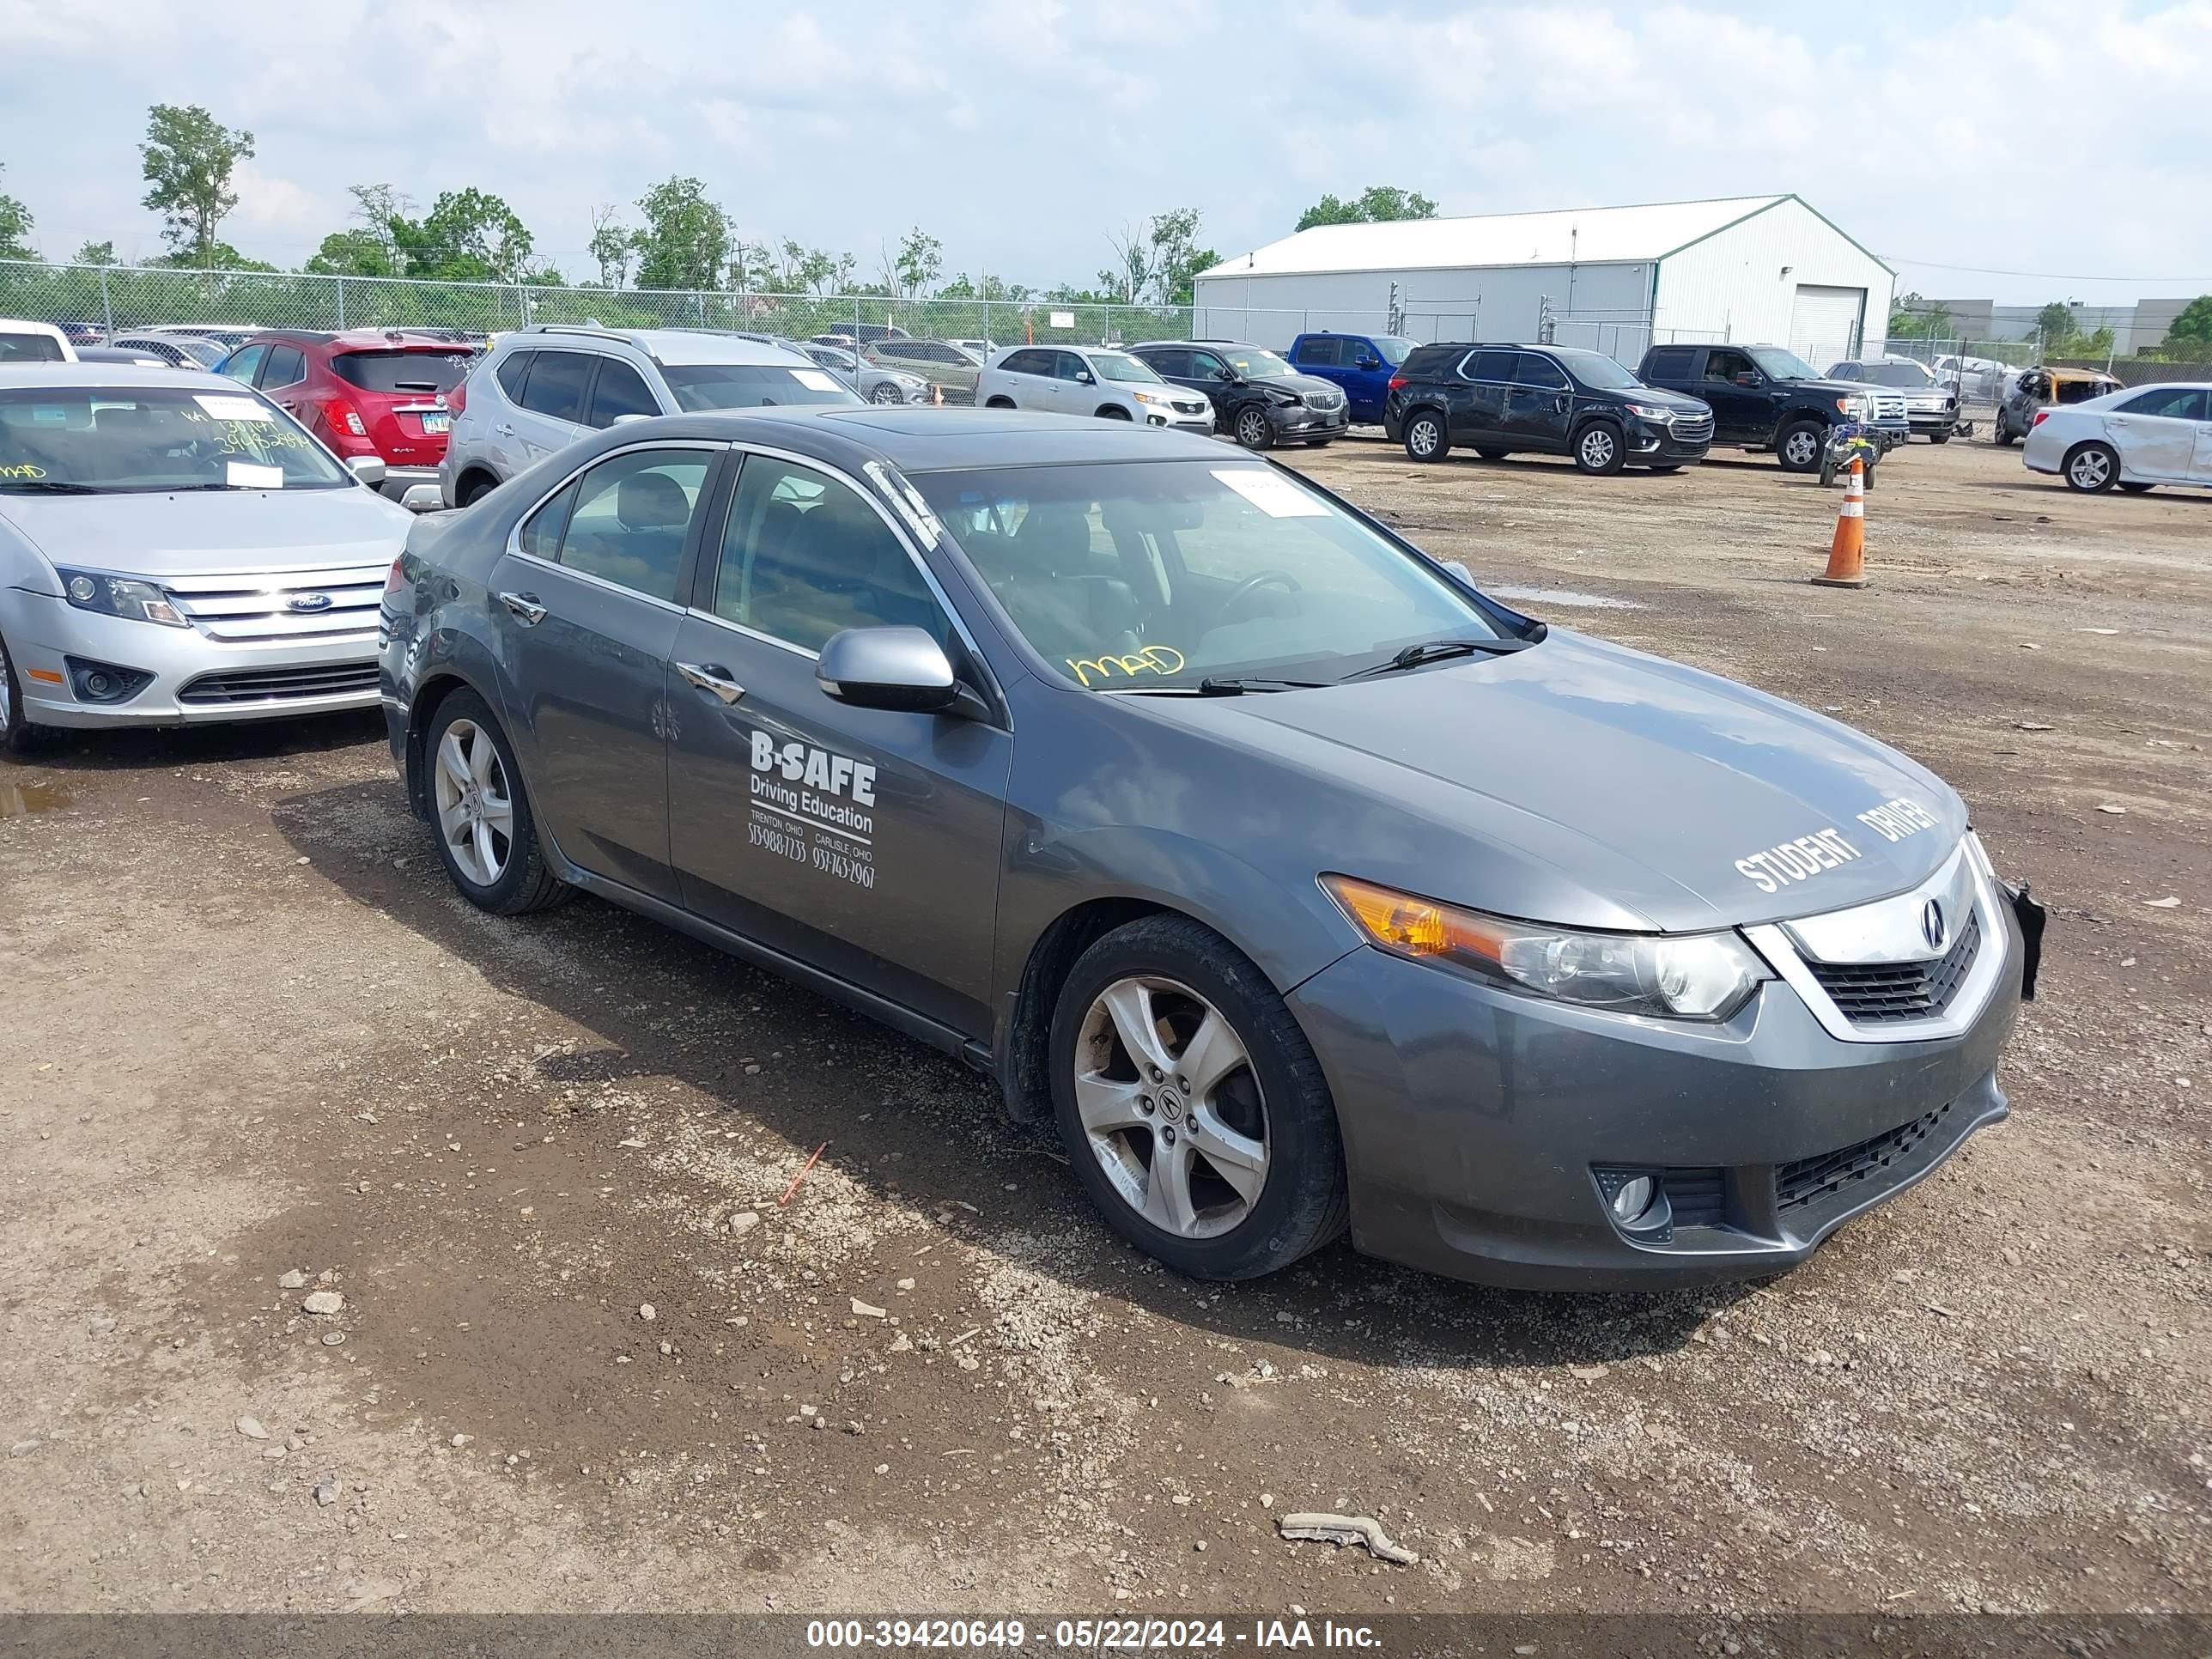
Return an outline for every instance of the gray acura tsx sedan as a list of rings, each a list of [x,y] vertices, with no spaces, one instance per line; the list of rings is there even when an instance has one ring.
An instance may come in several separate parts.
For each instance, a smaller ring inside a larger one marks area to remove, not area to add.
[[[1998,878],[1957,794],[1912,760],[1836,722],[1735,684],[1530,618],[1298,475],[1203,439],[1073,416],[860,410],[750,411],[628,422],[545,459],[467,510],[419,520],[384,598],[382,690],[393,750],[453,883],[477,906],[515,915],[585,890],[664,921],[855,1006],[990,1073],[1017,1118],[1054,1120],[1082,1185],[1116,1231],[1186,1273],[1233,1279],[1284,1267],[1345,1231],[1372,1254],[1468,1279],[1559,1289],[1649,1285],[1768,1273],[1799,1261],[1841,1223],[1922,1178],[2007,1108],[1996,1067],[2040,951],[2041,907]]]

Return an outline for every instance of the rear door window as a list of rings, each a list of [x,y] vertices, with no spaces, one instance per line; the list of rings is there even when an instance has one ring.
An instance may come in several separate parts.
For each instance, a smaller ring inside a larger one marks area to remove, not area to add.
[[[1188,349],[1164,348],[1140,355],[1142,358],[1162,377],[1170,379],[1194,379],[1192,355]]]
[[[574,424],[583,423],[587,389],[597,360],[590,355],[567,351],[540,351],[533,365],[521,399],[522,406],[538,414]]]
[[[1519,356],[1515,375],[1516,383],[1525,387],[1564,390],[1568,384],[1566,376],[1558,365],[1549,358],[1535,353],[1523,352]]]
[[[264,387],[281,387],[296,383],[305,378],[305,363],[303,353],[296,348],[279,344],[270,347],[260,383]]]
[[[1463,377],[1471,380],[1484,382],[1510,383],[1514,378],[1516,362],[1520,354],[1513,350],[1484,349],[1469,353],[1462,370]]]
[[[332,368],[339,377],[357,388],[375,393],[433,397],[452,391],[465,376],[470,362],[465,354],[412,350],[370,350],[340,353],[332,359]]]
[[[1651,380],[1687,380],[1693,372],[1696,352],[1694,348],[1668,347],[1653,349],[1648,357],[1645,378]]]
[[[531,352],[516,352],[501,362],[495,373],[497,382],[510,401],[520,404],[532,361],[537,354]]]
[[[1340,366],[1343,361],[1342,342],[1333,337],[1309,337],[1301,342],[1295,356],[1295,361],[1301,365],[1334,367]]]
[[[674,604],[689,527],[713,459],[712,452],[698,449],[637,450],[612,457],[584,472],[573,486],[574,505],[561,532],[559,563],[658,600]]]

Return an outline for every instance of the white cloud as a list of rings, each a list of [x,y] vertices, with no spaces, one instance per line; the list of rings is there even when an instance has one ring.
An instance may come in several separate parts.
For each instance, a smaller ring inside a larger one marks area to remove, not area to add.
[[[2185,276],[2212,289],[2212,216],[2203,212],[2203,158],[2212,152],[2212,0],[1991,0],[1972,8],[1864,0],[1847,15],[1729,0],[1573,8],[1525,1],[1442,8],[1410,0],[1310,0],[1264,10],[1211,0],[978,0],[963,8],[855,0],[828,11],[630,0],[616,15],[585,0],[234,0],[222,9],[115,0],[97,30],[58,27],[51,5],[0,0],[0,160],[55,251],[88,236],[151,247],[135,147],[150,101],[197,101],[258,135],[251,189],[225,234],[249,253],[295,263],[343,221],[348,183],[390,180],[426,204],[441,191],[474,185],[506,196],[556,261],[580,272],[593,204],[630,204],[672,172],[701,177],[750,234],[851,250],[870,268],[878,240],[918,223],[943,239],[947,267],[1041,283],[1086,278],[1109,258],[1105,232],[1174,205],[1201,209],[1204,240],[1226,255],[1280,236],[1318,194],[1395,182],[1468,213],[1794,190],[1905,269],[1905,285],[1933,294],[2123,301],[2176,283],[2093,284],[1935,270],[1914,260],[2025,270]]]

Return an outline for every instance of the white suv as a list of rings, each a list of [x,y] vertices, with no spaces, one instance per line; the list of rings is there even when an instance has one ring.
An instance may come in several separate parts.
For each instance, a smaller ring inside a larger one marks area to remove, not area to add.
[[[862,402],[851,390],[805,356],[738,336],[681,330],[612,330],[567,325],[538,325],[502,334],[464,382],[446,396],[453,416],[446,457],[440,468],[440,492],[447,506],[468,506],[492,489],[589,432],[626,418],[770,405],[811,404],[854,406]]]
[[[1030,345],[1010,349],[995,356],[977,379],[976,402],[987,407],[1028,409],[1097,416],[1212,434],[1215,416],[1211,400],[1201,392],[1170,385],[1139,358],[1115,348]]]

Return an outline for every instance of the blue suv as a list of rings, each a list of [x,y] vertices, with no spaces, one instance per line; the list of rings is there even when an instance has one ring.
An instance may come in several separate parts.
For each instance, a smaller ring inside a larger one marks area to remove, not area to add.
[[[1391,377],[1418,343],[1407,338],[1389,334],[1368,335],[1321,331],[1299,334],[1291,345],[1288,359],[1300,372],[1325,379],[1340,386],[1346,395],[1351,422],[1360,423],[1381,423]]]

